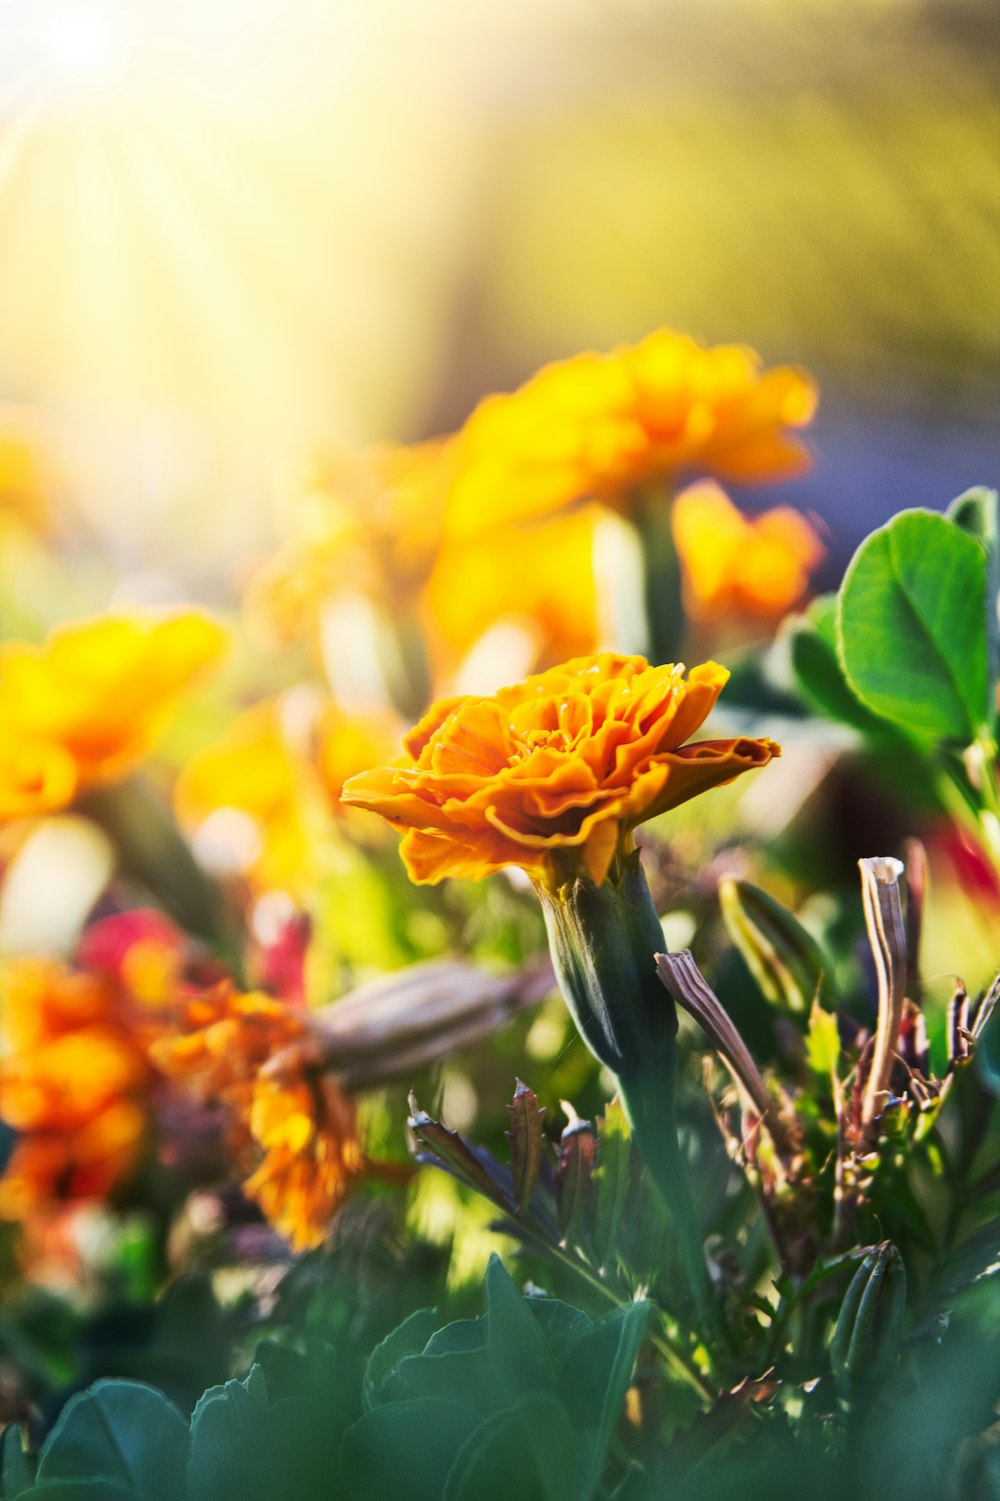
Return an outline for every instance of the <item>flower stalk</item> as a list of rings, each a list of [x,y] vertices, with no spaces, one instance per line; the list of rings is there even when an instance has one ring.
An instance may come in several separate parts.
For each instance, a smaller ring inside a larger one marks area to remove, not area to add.
[[[595,1056],[615,1075],[633,1137],[671,1216],[690,1290],[702,1321],[712,1327],[711,1294],[696,1206],[678,1137],[676,1119],[677,1015],[657,976],[655,956],[663,949],[663,932],[643,873],[638,850],[632,849],[598,886],[583,872],[557,890],[538,883],[556,975],[580,1035]]]

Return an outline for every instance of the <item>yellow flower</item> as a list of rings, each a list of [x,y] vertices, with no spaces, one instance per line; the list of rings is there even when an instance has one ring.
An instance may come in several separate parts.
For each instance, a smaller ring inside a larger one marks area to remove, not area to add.
[[[0,648],[0,819],[43,813],[68,804],[77,792],[124,776],[149,750],[181,696],[199,672],[221,655],[227,638],[221,627],[200,612],[188,611],[166,616],[108,615],[56,629],[40,647],[14,641]]]
[[[255,889],[286,891],[295,897],[306,896],[315,883],[322,840],[329,827],[328,814],[357,816],[339,805],[344,780],[388,757],[398,740],[398,721],[387,709],[350,714],[328,700],[305,703],[292,698],[264,700],[239,713],[220,738],[194,755],[179,774],[173,794],[177,820],[196,840],[201,834],[203,850],[216,853],[225,869],[245,875]]]
[[[400,850],[412,880],[430,884],[450,875],[480,878],[504,866],[518,865],[546,887],[560,886],[582,866],[599,885],[636,825],[781,753],[773,741],[745,739],[685,743],[708,716],[729,675],[726,669],[710,661],[685,675],[682,664],[650,668],[643,658],[606,654],[573,660],[486,698],[458,698],[437,703],[404,741],[406,754],[395,763],[354,777],[344,789],[344,801],[369,808],[406,833]]]
[[[260,888],[298,892],[314,875],[310,837],[301,784],[309,768],[291,743],[282,716],[280,700],[270,699],[256,703],[236,716],[220,738],[192,756],[178,775],[174,790],[174,807],[180,825],[194,837],[203,829],[205,847],[218,848],[225,862]]]
[[[243,1190],[299,1251],[319,1245],[366,1161],[358,1140],[355,1107],[322,1068],[305,1013],[259,992],[242,994],[224,983],[186,1003],[179,1034],[155,1042],[150,1050],[154,1063],[168,1075],[197,1075],[203,1097],[225,1106],[229,1124],[229,1144],[246,1176]]]
[[[587,353],[544,368],[513,394],[489,397],[465,423],[456,448],[457,476],[449,498],[446,525],[452,535],[469,536],[491,525],[547,514],[582,498],[598,498],[621,508],[629,491],[660,479],[673,483],[682,475],[710,475],[747,483],[798,473],[808,462],[807,450],[792,432],[812,420],[818,396],[809,375],[791,366],[764,370],[754,351],[733,344],[706,348],[691,338],[663,328],[634,346],[623,346],[606,355]]]
[[[444,545],[423,595],[431,656],[438,675],[449,676],[475,644],[498,623],[521,627],[534,649],[529,665],[548,665],[595,649],[599,633],[597,588],[594,565],[595,530],[600,512],[593,505],[529,525],[498,529],[488,534]]]
[[[672,518],[675,541],[682,561],[690,613],[705,619],[737,609],[760,615],[781,615],[800,600],[808,585],[809,575],[823,557],[823,546],[811,524],[792,507],[775,507],[754,518],[744,517],[718,485],[706,480],[683,491],[675,500]]]
[[[249,584],[246,603],[250,619],[284,642],[313,628],[326,602],[344,592],[361,593],[393,605],[410,605],[433,565],[452,460],[452,446],[446,439],[405,447],[380,446],[358,453],[338,451],[305,478],[289,509],[288,536],[274,558],[260,568]]]

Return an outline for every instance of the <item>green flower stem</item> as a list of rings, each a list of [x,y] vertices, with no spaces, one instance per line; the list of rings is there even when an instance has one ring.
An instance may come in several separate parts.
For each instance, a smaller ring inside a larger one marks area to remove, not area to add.
[[[671,494],[643,492],[635,498],[631,516],[642,550],[644,582],[644,601],[648,640],[648,656],[652,665],[678,661],[682,655],[685,621],[682,599],[682,572],[672,532],[672,498]]]
[[[601,887],[580,871],[556,890],[539,886],[555,971],[579,1032],[594,1055],[615,1074],[636,1144],[671,1216],[692,1296],[704,1325],[714,1330],[714,1309],[694,1199],[677,1136],[675,1108],[677,1016],[673,1004],[656,974],[655,955],[664,948],[663,934],[640,863],[637,849],[620,858]]]

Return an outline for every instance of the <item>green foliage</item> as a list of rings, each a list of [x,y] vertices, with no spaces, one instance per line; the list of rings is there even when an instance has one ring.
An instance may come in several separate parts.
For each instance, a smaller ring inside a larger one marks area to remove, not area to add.
[[[907,735],[923,743],[951,740],[963,745],[974,741],[988,715],[987,656],[985,636],[986,602],[986,554],[983,545],[955,523],[935,513],[916,510],[902,513],[863,542],[846,573],[838,601],[837,633],[838,655],[848,684],[862,703]]]

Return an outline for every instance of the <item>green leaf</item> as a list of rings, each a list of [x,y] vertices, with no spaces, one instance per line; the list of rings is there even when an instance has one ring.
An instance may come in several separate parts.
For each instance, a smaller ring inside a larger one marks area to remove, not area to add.
[[[6,1429],[0,1442],[0,1491],[5,1501],[14,1501],[34,1482],[36,1461],[24,1448],[22,1430],[19,1424],[11,1423]]]
[[[420,1398],[408,1401],[392,1403],[372,1409],[345,1432],[341,1449],[341,1469],[348,1496],[360,1501],[442,1501],[447,1479],[460,1448],[481,1423],[477,1413],[457,1402],[431,1398]]]
[[[571,1416],[584,1462],[585,1494],[590,1495],[598,1483],[607,1451],[620,1416],[642,1342],[648,1329],[653,1305],[647,1301],[640,1301],[614,1311],[588,1330],[581,1330],[565,1349],[561,1362],[557,1389]]]
[[[29,1490],[20,1493],[20,1501],[143,1501],[139,1493],[102,1477],[67,1480],[56,1480],[36,1485]]]
[[[837,631],[839,660],[850,686],[865,705],[922,744],[945,740],[967,744],[974,740],[988,716],[987,653],[985,627],[986,555],[982,544],[950,520],[933,512],[916,510],[901,513],[866,539],[849,565],[838,599]]]
[[[815,1073],[824,1077],[835,1075],[840,1054],[840,1039],[836,1015],[823,1011],[818,1002],[814,1002],[810,1014],[805,1046],[807,1063]]]
[[[598,1121],[598,1165],[593,1174],[595,1193],[595,1243],[603,1265],[606,1267],[615,1264],[619,1240],[619,1229],[625,1210],[629,1192],[631,1168],[631,1130],[621,1100],[616,1096],[608,1105],[603,1116]]]
[[[442,1501],[506,1501],[530,1497],[532,1501],[577,1501],[593,1492],[581,1488],[579,1438],[555,1395],[534,1392],[479,1426],[460,1448],[448,1477]]]
[[[808,704],[825,717],[851,727],[867,737],[888,731],[888,727],[860,701],[848,684],[837,656],[836,641],[836,595],[825,595],[814,600],[805,614],[791,617],[783,629],[782,635],[787,638],[792,668],[799,687]]]
[[[511,1118],[511,1130],[508,1134],[512,1148],[512,1163],[515,1199],[519,1212],[523,1212],[530,1201],[538,1178],[544,1146],[543,1125],[545,1110],[539,1107],[536,1094],[518,1078],[513,1101],[507,1108]]]
[[[255,1366],[243,1381],[231,1380],[204,1393],[192,1415],[188,1482],[191,1501],[237,1501],[240,1497],[264,1500],[266,1496],[280,1493],[280,1475],[276,1474],[272,1455],[269,1451],[267,1415],[269,1406],[263,1373]]]
[[[436,1309],[420,1309],[411,1314],[376,1346],[368,1361],[364,1378],[364,1405],[366,1410],[377,1404],[380,1386],[405,1356],[421,1354],[436,1329],[437,1315]]]
[[[37,1472],[38,1482],[100,1476],[149,1501],[176,1501],[185,1495],[185,1470],[188,1454],[188,1429],[181,1413],[157,1389],[135,1382],[104,1379],[70,1399],[40,1452]]]
[[[1000,498],[996,490],[985,487],[975,487],[965,492],[954,500],[945,514],[956,524],[979,540],[986,553],[986,629],[990,704],[995,706],[998,677],[1000,679],[1000,620],[997,615],[1000,608]]]

